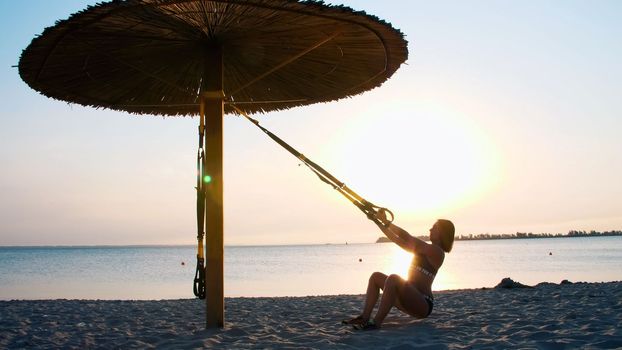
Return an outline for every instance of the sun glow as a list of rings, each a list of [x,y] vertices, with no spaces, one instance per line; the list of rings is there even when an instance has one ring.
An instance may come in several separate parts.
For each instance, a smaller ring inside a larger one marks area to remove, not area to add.
[[[408,271],[413,258],[412,254],[400,248],[396,245],[392,243],[385,243],[392,245],[391,254],[386,255],[385,266],[383,271],[387,271],[390,274],[397,274],[406,280],[408,277]]]
[[[397,274],[406,280],[408,277],[408,272],[413,258],[413,254],[406,251],[391,243],[385,243],[392,246],[389,254],[385,258],[385,264],[382,271],[385,271],[389,274]],[[456,276],[452,276],[442,267],[440,268],[433,283],[433,290],[437,291],[449,289],[454,286],[459,285],[456,281]],[[447,260],[448,255],[446,255]]]
[[[381,108],[373,108],[351,119],[338,140],[329,145],[333,158],[338,159],[336,172],[349,180],[350,187],[374,199],[377,204],[385,204],[393,209],[413,213],[445,211],[467,204],[491,189],[498,180],[498,164],[495,151],[486,138],[467,117],[454,112],[440,109],[393,105]]]

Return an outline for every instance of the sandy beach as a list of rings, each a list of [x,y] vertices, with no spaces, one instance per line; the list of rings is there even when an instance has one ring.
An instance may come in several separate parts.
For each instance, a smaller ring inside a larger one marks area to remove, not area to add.
[[[603,283],[539,284],[533,288],[494,288],[444,291],[436,293],[435,310],[428,319],[416,320],[393,310],[379,331],[356,331],[339,323],[342,319],[359,314],[364,295],[352,295],[264,298],[226,298],[226,327],[221,330],[204,330],[204,301],[189,299],[149,301],[58,300],[26,300],[0,301],[0,348],[169,348],[173,349],[210,348],[244,349],[253,348],[282,349],[462,349],[490,348],[495,349],[520,348],[545,349],[609,349],[622,348],[622,282]]]

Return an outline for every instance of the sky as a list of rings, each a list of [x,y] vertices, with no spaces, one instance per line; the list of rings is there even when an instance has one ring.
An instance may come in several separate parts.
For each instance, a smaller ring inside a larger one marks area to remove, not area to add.
[[[456,224],[457,234],[565,233],[571,230],[622,230],[622,149],[619,135],[622,130],[622,21],[622,1],[472,1],[352,0],[326,2],[346,5],[380,17],[402,31],[409,43],[409,60],[383,86],[349,99],[256,116],[261,123],[369,200],[394,211],[396,224],[416,235],[426,234],[437,218],[449,218]],[[16,67],[22,50],[45,28],[97,1],[71,0],[0,1],[0,168],[0,245],[73,245],[196,244],[195,183],[198,118],[135,116],[120,112],[93,109],[46,98],[28,87],[20,78]],[[225,116],[224,131],[225,245],[311,244],[373,242],[382,233],[353,206],[252,125],[239,117]]]

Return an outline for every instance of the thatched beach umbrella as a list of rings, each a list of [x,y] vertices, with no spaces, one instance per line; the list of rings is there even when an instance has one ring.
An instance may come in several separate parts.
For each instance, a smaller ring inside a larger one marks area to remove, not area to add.
[[[312,1],[274,0],[119,0],[90,7],[44,30],[23,52],[19,64],[19,71],[23,80],[34,89],[49,97],[78,104],[136,113],[168,116],[199,115],[201,140],[205,129],[205,155],[202,159],[203,170],[212,180],[199,188],[199,235],[202,231],[205,212],[207,327],[224,325],[223,278],[223,222],[222,121],[224,113],[236,112],[234,106],[247,113],[273,111],[352,96],[378,86],[391,76],[407,58],[406,42],[400,32],[378,18],[341,6],[331,6]]]

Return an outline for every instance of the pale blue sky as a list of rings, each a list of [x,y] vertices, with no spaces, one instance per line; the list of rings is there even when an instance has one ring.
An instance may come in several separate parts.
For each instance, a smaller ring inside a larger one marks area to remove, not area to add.
[[[394,209],[397,223],[415,234],[424,234],[437,217],[453,219],[460,234],[478,233],[555,232],[622,229],[622,154],[620,145],[622,93],[622,1],[389,1],[353,0],[342,3],[381,17],[403,31],[409,43],[409,60],[384,86],[351,99],[260,116],[262,123],[372,201]],[[137,116],[70,105],[41,96],[21,81],[16,67],[21,52],[42,29],[97,1],[39,1],[0,1],[0,95],[2,99],[0,119],[0,245],[131,244],[193,244],[195,240],[194,186],[197,119]],[[294,158],[241,118],[227,117],[225,124],[225,244],[265,244],[371,242],[381,233],[343,198],[298,164]]]

